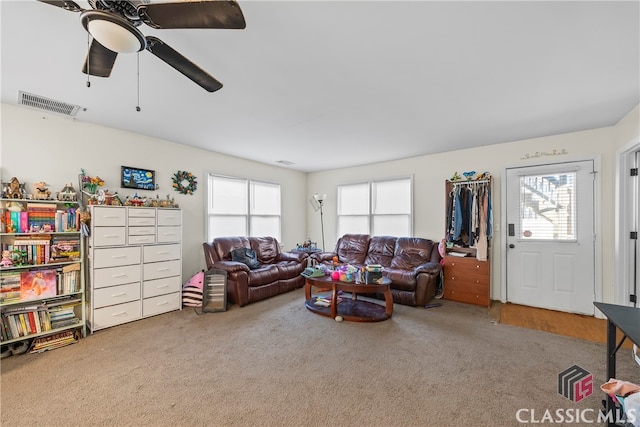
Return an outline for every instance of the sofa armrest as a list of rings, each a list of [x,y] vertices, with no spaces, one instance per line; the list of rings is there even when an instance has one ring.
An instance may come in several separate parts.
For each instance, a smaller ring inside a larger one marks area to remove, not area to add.
[[[309,255],[308,253],[300,252],[281,252],[278,258],[278,261],[294,261],[300,263],[302,263],[307,259]]]
[[[416,275],[422,273],[426,273],[432,275],[436,275],[440,273],[442,269],[442,265],[440,263],[436,262],[428,262],[422,264],[418,266],[414,269]]]
[[[311,254],[311,257],[317,261],[319,263],[327,262],[333,260],[333,256],[334,257],[338,255],[334,252],[316,252]]]
[[[250,271],[249,267],[245,264],[240,262],[232,261],[217,261],[212,264],[211,269],[221,269],[227,271],[228,273],[232,273],[240,271],[244,271],[248,272]]]

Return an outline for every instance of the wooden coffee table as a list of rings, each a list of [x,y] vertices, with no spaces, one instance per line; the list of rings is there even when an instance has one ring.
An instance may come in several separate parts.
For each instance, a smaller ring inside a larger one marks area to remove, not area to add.
[[[359,284],[332,280],[329,276],[305,278],[305,305],[311,311],[320,315],[334,318],[339,315],[345,320],[363,322],[374,322],[386,320],[392,316],[393,310],[393,300],[390,287],[391,280],[385,277],[382,278],[382,284]],[[331,304],[327,307],[315,304],[316,296],[312,296],[312,287],[331,291]],[[383,293],[385,297],[385,305],[358,299],[358,294],[375,294]],[[341,301],[337,303],[339,291],[351,293],[351,298],[342,296]]]

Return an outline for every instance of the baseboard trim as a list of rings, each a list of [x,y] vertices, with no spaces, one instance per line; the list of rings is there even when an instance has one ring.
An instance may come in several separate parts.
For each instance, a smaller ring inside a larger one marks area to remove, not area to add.
[[[607,323],[606,319],[601,319],[591,316],[552,310],[509,303],[502,303],[494,300],[489,310],[491,317],[499,323],[544,331],[556,334],[602,343],[606,343],[606,337]],[[622,347],[632,348],[631,344],[626,341]],[[618,330],[618,342],[623,337]]]

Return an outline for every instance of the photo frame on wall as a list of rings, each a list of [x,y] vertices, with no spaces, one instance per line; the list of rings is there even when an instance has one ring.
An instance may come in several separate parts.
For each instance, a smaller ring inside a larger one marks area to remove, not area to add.
[[[142,190],[156,190],[155,175],[155,171],[147,169],[125,166],[121,166],[121,187],[126,188]]]

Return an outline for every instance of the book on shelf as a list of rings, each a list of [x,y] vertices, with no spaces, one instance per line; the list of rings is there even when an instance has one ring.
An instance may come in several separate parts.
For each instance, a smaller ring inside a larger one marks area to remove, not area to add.
[[[50,314],[46,306],[42,305],[41,306],[22,308],[2,313],[2,324],[0,328],[1,336],[3,341],[42,333],[53,329],[76,324],[78,323],[78,319],[73,317],[67,317],[59,321],[56,325],[52,325]]]
[[[31,234],[23,236],[16,236],[13,240],[13,245],[5,249],[10,250],[19,250],[27,256],[26,262],[32,265],[47,264],[50,260],[50,251],[51,236],[47,234]]]
[[[12,232],[19,232],[20,230],[20,212],[18,211],[7,211],[9,215],[9,222],[11,225],[11,229],[15,231]]]
[[[77,208],[68,208],[67,211],[58,209],[55,213],[55,231],[61,232],[78,231],[80,224],[80,216],[77,212]]]
[[[79,291],[81,288],[81,283],[80,279],[81,269],[80,263],[76,263],[72,264],[66,265],[59,269],[58,270],[58,277],[57,290],[59,295],[71,293]]]
[[[0,272],[0,303],[6,303],[18,301],[20,300],[20,291],[21,273],[18,271],[9,271],[7,272]]]
[[[55,225],[56,203],[36,203],[30,202],[27,203],[28,223],[28,230],[42,230],[48,228],[55,230]]]
[[[18,317],[20,324],[20,326],[22,331],[22,335],[25,336],[30,334],[27,324],[25,320],[24,313],[20,313],[19,312]]]
[[[57,272],[53,269],[44,269],[40,270],[21,271],[21,301],[39,299],[56,296],[57,294]]]
[[[51,247],[51,258],[57,262],[68,261],[76,261],[80,259],[80,238],[77,236],[65,236],[57,235],[52,238]]]

